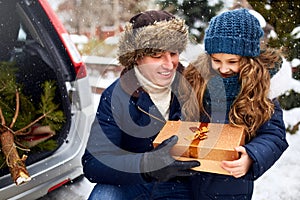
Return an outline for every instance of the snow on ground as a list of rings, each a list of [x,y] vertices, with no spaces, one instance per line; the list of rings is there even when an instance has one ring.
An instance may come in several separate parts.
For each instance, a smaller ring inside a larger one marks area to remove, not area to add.
[[[255,181],[254,190],[253,200],[298,200],[300,196],[300,146],[300,131],[296,132],[298,133],[292,135],[287,132],[287,140],[289,144],[289,148],[286,150],[282,156],[267,172],[257,180]],[[284,119],[287,124],[295,124],[294,122],[300,122],[300,107],[292,110],[284,112]]]

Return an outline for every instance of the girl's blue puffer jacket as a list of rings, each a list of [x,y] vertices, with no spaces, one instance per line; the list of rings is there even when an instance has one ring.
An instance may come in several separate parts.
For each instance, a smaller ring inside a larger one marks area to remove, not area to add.
[[[254,162],[252,166],[246,175],[240,178],[235,178],[232,176],[201,172],[192,178],[192,183],[195,199],[199,200],[218,199],[224,200],[231,199],[251,199],[253,193],[254,181],[267,171],[279,158],[288,146],[286,139],[286,134],[282,111],[277,100],[274,99],[275,109],[271,119],[261,126],[257,131],[257,136],[248,143],[244,145],[248,154]],[[213,120],[212,122],[221,123],[228,123],[228,113],[230,108],[239,91],[238,76],[234,76],[229,78],[223,78],[216,76],[211,79],[208,85],[204,101],[208,111],[211,115]],[[202,119],[202,121],[208,121],[207,117],[206,119]]]

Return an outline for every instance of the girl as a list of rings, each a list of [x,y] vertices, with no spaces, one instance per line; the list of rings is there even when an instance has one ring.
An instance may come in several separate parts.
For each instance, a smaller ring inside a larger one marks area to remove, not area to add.
[[[259,22],[247,9],[239,9],[225,12],[213,18],[205,34],[204,44],[206,52],[199,56],[183,73],[185,79],[182,83],[184,103],[182,113],[182,120],[221,123],[229,123],[244,127],[246,134],[246,145],[234,148],[240,155],[239,160],[229,161],[222,161],[221,166],[233,176],[222,175],[202,172],[193,177],[194,199],[251,199],[253,191],[253,182],[276,162],[288,146],[285,136],[285,128],[282,116],[282,111],[276,99],[272,100],[268,98],[271,77],[279,68],[281,59],[279,51],[267,48],[264,50],[260,50],[260,39],[263,35],[263,31],[260,26]]]

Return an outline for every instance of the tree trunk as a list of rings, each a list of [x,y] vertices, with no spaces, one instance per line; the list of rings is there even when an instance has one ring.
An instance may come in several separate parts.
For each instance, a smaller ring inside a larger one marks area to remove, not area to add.
[[[5,156],[7,165],[9,168],[11,175],[11,176],[17,186],[18,185],[30,181],[31,179],[25,165],[25,161],[27,157],[28,156],[23,155],[22,160],[20,157],[17,151],[16,146],[14,142],[14,135],[8,130],[7,130],[2,133],[1,134],[1,139],[2,151]]]

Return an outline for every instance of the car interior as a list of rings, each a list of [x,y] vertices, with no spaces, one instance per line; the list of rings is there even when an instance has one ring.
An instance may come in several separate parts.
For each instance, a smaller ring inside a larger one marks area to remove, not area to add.
[[[49,44],[42,43],[39,36],[42,33],[38,33],[37,30],[41,31],[43,28],[35,28],[39,23],[34,23],[40,13],[34,13],[34,15],[24,8],[24,10],[20,4],[13,4],[11,0],[10,3],[2,3],[5,8],[5,12],[0,12],[0,24],[1,28],[0,35],[0,62],[15,62],[18,69],[16,76],[17,82],[22,84],[24,94],[30,98],[38,106],[40,99],[40,95],[42,92],[42,84],[47,80],[54,80],[56,85],[56,90],[55,101],[65,113],[67,119],[61,131],[53,137],[57,143],[57,148],[51,151],[33,151],[28,153],[28,157],[26,161],[27,166],[40,160],[52,154],[58,149],[61,144],[65,142],[70,126],[70,102],[66,90],[64,77],[60,74],[64,74],[60,68],[56,66],[55,61],[51,60],[51,56],[48,49],[51,48]],[[10,173],[9,172],[7,167],[0,167],[0,177],[3,175]],[[17,5],[17,9],[13,8]],[[55,41],[55,39],[50,41]]]

